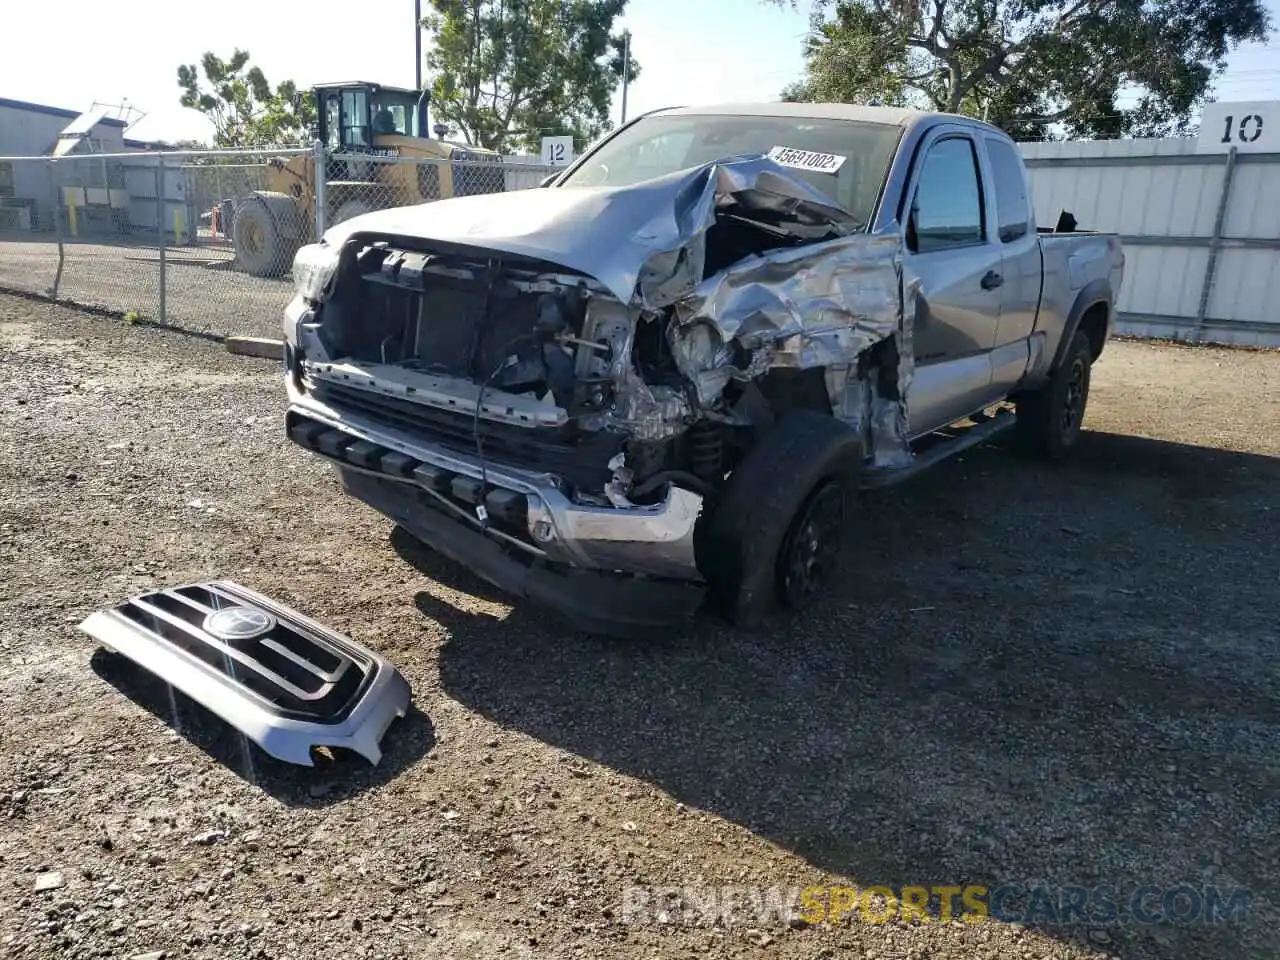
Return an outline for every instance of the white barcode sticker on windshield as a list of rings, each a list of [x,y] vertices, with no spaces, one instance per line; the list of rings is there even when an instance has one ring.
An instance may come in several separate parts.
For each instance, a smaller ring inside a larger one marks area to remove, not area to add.
[[[847,157],[782,146],[774,146],[769,152],[767,156],[781,165],[792,168],[809,171],[836,174]]]

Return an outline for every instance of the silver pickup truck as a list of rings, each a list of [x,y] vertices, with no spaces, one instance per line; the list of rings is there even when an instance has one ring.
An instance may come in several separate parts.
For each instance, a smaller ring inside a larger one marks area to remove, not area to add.
[[[799,609],[819,597],[849,535],[851,499],[861,486],[893,483],[1009,427],[1026,449],[1055,458],[1077,443],[1091,371],[1110,334],[1124,263],[1118,237],[1088,233],[1037,230],[1020,153],[1001,130],[963,117],[849,105],[769,104],[670,109],[646,115],[614,132],[540,189],[460,198],[367,214],[342,223],[296,256],[297,290],[284,321],[289,438],[335,464],[345,490],[500,587],[557,609],[586,629],[623,634],[646,633],[707,604],[741,625],[752,626],[773,608]]]

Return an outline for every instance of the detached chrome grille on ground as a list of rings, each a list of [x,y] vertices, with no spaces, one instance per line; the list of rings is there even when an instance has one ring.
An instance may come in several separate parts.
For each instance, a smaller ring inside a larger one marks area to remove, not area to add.
[[[100,642],[176,688],[242,732],[271,755],[288,762],[311,765],[311,747],[324,745],[354,750],[376,764],[381,756],[379,741],[393,719],[406,713],[410,688],[393,665],[374,652],[283,605],[230,581],[213,581],[140,594],[111,609],[91,614],[79,627]]]

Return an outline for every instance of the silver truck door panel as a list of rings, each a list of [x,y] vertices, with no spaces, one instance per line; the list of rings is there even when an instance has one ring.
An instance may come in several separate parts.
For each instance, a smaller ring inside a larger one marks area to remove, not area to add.
[[[993,389],[998,388],[1002,396],[1021,380],[1028,369],[1033,352],[1033,338],[1037,347],[1043,337],[1024,337],[997,347],[990,355],[991,383]]]
[[[983,289],[982,280],[989,272],[999,272],[1000,254],[989,245],[981,244],[962,248],[907,255],[904,269],[907,283],[919,282],[914,319],[913,340],[917,365],[937,362],[993,348],[1000,300],[1000,289]]]
[[[966,356],[916,367],[908,396],[908,413],[911,438],[915,439],[956,421],[988,403],[991,380],[991,358],[989,352],[983,351]]]
[[[990,173],[995,204],[995,228],[1001,247],[1001,269],[1002,279],[1000,307],[992,361],[992,386],[1003,393],[1015,386],[1027,371],[1028,339],[1036,328],[1042,285],[1042,255],[1029,196],[1025,168],[1012,142],[998,136],[987,136],[982,138]]]
[[[1015,242],[1006,244],[1003,253],[1001,270],[1003,281],[999,319],[995,346],[1026,339],[1036,327],[1037,313],[1040,300],[1042,275],[1041,254],[1036,234],[1032,234]]]
[[[964,132],[943,128],[922,149],[910,191],[906,222],[907,252],[904,259],[904,281],[918,290],[914,303],[913,346],[917,369],[908,399],[911,433],[916,435],[949,423],[987,402],[992,394],[990,354],[996,339],[1001,297],[1001,246],[991,234],[992,202],[983,187],[983,168],[973,139]]]
[[[1037,328],[1042,286],[1042,257],[1038,238],[1034,232],[1004,245],[1001,270],[1004,278],[995,346],[992,358],[992,386],[1001,393],[1007,393],[1017,385],[1027,371],[1029,340]]]

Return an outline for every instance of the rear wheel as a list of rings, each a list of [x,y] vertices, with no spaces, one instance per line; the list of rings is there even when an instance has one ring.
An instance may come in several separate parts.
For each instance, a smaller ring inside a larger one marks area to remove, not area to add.
[[[1051,459],[1062,457],[1076,445],[1084,418],[1090,384],[1092,349],[1087,336],[1082,332],[1076,332],[1061,363],[1045,384],[1036,390],[1018,397],[1016,401],[1016,428],[1019,445],[1026,452]]]
[[[861,444],[855,431],[829,415],[803,409],[785,415],[747,455],[732,474],[726,488],[712,508],[698,542],[698,563],[719,608],[739,627],[753,628],[777,603],[792,611],[800,610],[822,597],[839,560],[848,512],[856,490],[862,455]]]

